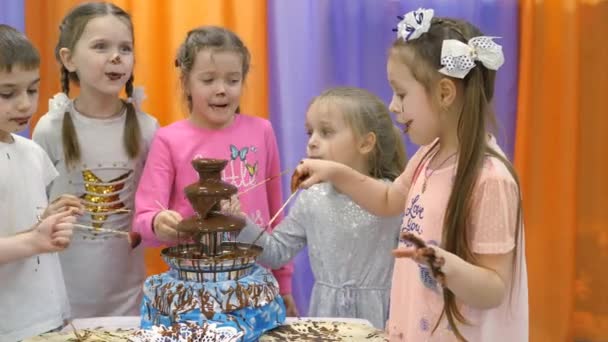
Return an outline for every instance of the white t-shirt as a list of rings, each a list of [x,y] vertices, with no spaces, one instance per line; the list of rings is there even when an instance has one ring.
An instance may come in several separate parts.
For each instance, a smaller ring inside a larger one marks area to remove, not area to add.
[[[0,265],[0,341],[16,341],[60,327],[69,315],[69,309],[64,281],[57,253],[39,255]],[[47,206],[46,187],[57,176],[57,172],[43,149],[30,140],[13,134],[14,142],[9,144],[0,142],[0,236],[6,237],[31,228],[36,223],[38,214]]]
[[[124,148],[123,133],[126,120],[126,111],[116,117],[108,119],[95,119],[84,116],[76,111],[70,102],[69,108],[76,132],[81,153],[81,161],[71,169],[66,167],[61,136],[64,111],[50,111],[39,120],[32,138],[46,151],[59,173],[49,189],[49,198],[53,200],[62,194],[70,194],[80,197],[84,202],[85,214],[78,219],[81,224],[126,231],[131,229],[132,212],[134,196],[150,143],[158,126],[157,119],[142,112],[136,113],[142,136],[141,152],[136,159],[130,159]],[[142,297],[142,286],[146,276],[142,246],[132,250],[124,236],[79,230],[75,230],[70,248],[60,254],[60,259],[72,312],[74,318],[105,316],[130,316],[139,314]]]

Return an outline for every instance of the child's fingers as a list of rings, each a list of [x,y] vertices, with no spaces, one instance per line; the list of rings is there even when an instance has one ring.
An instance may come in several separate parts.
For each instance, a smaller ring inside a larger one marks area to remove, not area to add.
[[[176,230],[168,225],[163,223],[161,223],[158,228],[157,233],[158,231],[158,236],[161,240],[174,242],[172,241],[177,241],[178,235]]]
[[[66,232],[70,234],[72,233],[74,227],[73,222],[59,222],[53,226],[53,233],[62,232]],[[69,219],[69,217],[64,219]]]
[[[305,163],[306,159],[303,160],[302,159],[294,171],[294,174],[309,174],[308,165]]]
[[[220,211],[224,212],[227,211],[228,211],[230,205],[230,201],[225,199],[220,201]]]
[[[296,191],[300,188],[304,188],[305,189],[321,181],[316,177],[316,173],[312,170],[311,166],[309,165],[310,161],[309,159],[303,159],[300,163],[296,168],[291,178],[291,186],[290,186],[292,193]]]
[[[68,213],[68,215],[60,218],[59,219],[57,222],[57,223],[64,224],[70,224],[70,229],[72,229],[73,228],[71,224],[76,222],[76,217]]]
[[[312,186],[316,184],[321,182],[321,179],[315,174],[306,174],[302,176],[301,176],[298,188],[307,189]]]
[[[240,201],[237,195],[236,194],[232,196],[230,201],[230,205],[232,213],[236,213],[234,214],[240,213],[241,209],[240,205]]]
[[[177,236],[178,234],[176,228],[179,223],[182,219],[181,215],[177,212],[170,210],[164,210],[157,214],[154,220],[154,230],[155,234],[160,240],[164,241],[168,241],[172,242],[177,241]]]
[[[438,256],[436,252],[433,248],[429,247],[425,247],[418,250],[419,257],[425,264],[429,265],[431,272],[433,276],[440,284],[445,285],[445,275],[441,269],[445,263],[445,258]]]
[[[55,213],[47,217],[44,221],[47,221],[52,224],[54,223],[63,222],[74,222],[75,219],[72,211],[60,211],[62,212]]]
[[[180,213],[170,210],[165,211],[169,214],[168,216],[170,224],[176,227],[178,223],[182,221],[183,219]]]
[[[52,244],[58,248],[60,249],[64,249],[68,247],[70,244],[70,238],[58,237],[52,240]]]
[[[431,266],[435,267],[439,269],[444,266],[445,262],[445,259],[442,257],[435,257],[433,261]]]
[[[445,286],[446,285],[445,274],[439,270],[436,270],[432,269],[433,277],[443,286]]]
[[[70,232],[63,231],[61,232],[57,232],[52,234],[51,237],[51,241],[53,241],[53,245],[56,241],[60,240],[61,241],[66,241],[69,243],[72,239],[72,233]]]
[[[397,248],[392,251],[393,256],[397,258],[412,258],[416,257],[417,254],[415,249],[407,248]]]
[[[402,232],[400,236],[401,239],[409,242],[413,244],[417,248],[424,248],[426,247],[426,243],[424,241],[414,234],[410,232]]]
[[[76,208],[80,210],[81,210],[85,209],[81,201],[78,197],[71,195],[64,194],[59,197],[50,204],[55,208],[66,208],[64,207],[72,208]]]

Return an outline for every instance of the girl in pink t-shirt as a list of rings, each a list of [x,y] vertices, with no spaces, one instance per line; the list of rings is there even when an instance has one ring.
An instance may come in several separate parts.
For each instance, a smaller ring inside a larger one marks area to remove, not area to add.
[[[191,163],[197,157],[227,159],[228,163],[222,174],[224,180],[236,186],[243,194],[239,197],[241,208],[253,222],[265,226],[282,205],[281,183],[278,178],[269,181],[263,186],[254,186],[269,178],[281,174],[278,149],[274,132],[269,121],[261,118],[237,113],[243,86],[250,64],[250,53],[240,38],[232,32],[224,28],[212,26],[203,26],[190,31],[178,50],[176,64],[180,71],[180,79],[190,114],[189,118],[159,129],[154,137],[136,195],[134,229],[142,234],[144,244],[151,245],[174,242],[177,236],[176,227],[183,217],[192,216],[194,212],[184,193],[184,188],[199,178]],[[285,302],[288,316],[296,316],[297,312],[291,293],[292,265],[288,264],[273,272],[279,283],[280,292]],[[161,205],[169,210],[162,210]]]
[[[447,18],[433,18],[433,10],[420,9],[406,14],[398,26],[398,37],[390,49],[387,67],[388,78],[394,93],[390,106],[412,141],[422,146],[410,161],[402,175],[392,184],[381,183],[340,164],[319,160],[304,160],[297,170],[309,177],[301,186],[306,187],[321,181],[331,181],[340,191],[349,195],[360,205],[376,215],[392,215],[403,211],[402,237],[399,248],[393,252],[398,258],[395,263],[391,295],[391,305],[387,327],[391,341],[528,341],[528,296],[520,192],[517,177],[512,166],[486,129],[487,124],[493,121],[491,106],[496,71],[504,61],[502,48],[468,22]]]

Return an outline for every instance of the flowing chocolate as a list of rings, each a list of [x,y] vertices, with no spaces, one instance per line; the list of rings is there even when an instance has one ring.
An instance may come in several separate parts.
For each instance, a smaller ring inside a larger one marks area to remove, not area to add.
[[[307,174],[303,174],[299,172],[296,169],[292,175],[291,180],[291,184],[290,188],[292,193],[296,192],[299,188],[301,183],[309,177],[309,175]]]
[[[220,201],[229,199],[239,191],[235,186],[222,180],[222,172],[228,162],[227,160],[198,158],[191,162],[199,177],[197,181],[185,187],[184,191],[187,198],[195,212],[193,216],[184,218],[177,226],[178,236],[178,242],[177,246],[165,248],[161,253],[162,257],[177,274],[180,279],[201,282],[208,281],[235,280],[247,274],[262,251],[260,247],[249,249],[236,242],[236,237],[246,224],[243,218],[233,215],[226,214],[220,211]]]

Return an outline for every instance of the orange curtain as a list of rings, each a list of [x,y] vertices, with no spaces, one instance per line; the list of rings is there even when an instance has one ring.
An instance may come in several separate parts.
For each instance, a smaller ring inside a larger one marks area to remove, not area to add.
[[[605,67],[608,56],[608,2],[596,0],[521,0],[521,41],[519,97],[515,162],[521,176],[525,213],[530,299],[530,323],[531,341],[605,341],[608,334],[608,297],[605,293],[608,283],[606,268],[608,261],[608,164],[605,149],[608,144],[608,101],[608,72]]]
[[[252,55],[252,66],[246,84],[241,106],[243,112],[264,117],[268,116],[268,93],[266,0],[181,0],[177,1],[155,0],[117,0],[111,1],[131,14],[134,22],[136,63],[135,74],[135,85],[144,85],[147,98],[143,104],[143,109],[158,118],[162,126],[188,116],[183,104],[174,61],[176,50],[185,37],[188,30],[201,25],[218,25],[226,27],[237,33],[249,48]],[[64,15],[74,6],[85,1],[79,0],[56,0],[50,1],[26,0],[26,32],[28,36],[40,50],[41,58],[41,81],[40,94],[41,104],[38,115],[31,121],[34,126],[41,114],[47,111],[46,100],[60,90],[59,66],[54,57],[54,48],[58,38],[58,27]],[[150,274],[162,272],[167,268],[159,256],[160,249],[146,249],[146,263]]]

